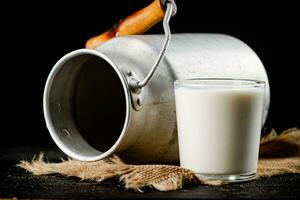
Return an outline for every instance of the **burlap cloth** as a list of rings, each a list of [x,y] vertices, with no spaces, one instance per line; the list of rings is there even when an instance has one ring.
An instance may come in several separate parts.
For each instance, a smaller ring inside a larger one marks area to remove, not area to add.
[[[43,158],[44,158],[42,153],[31,161],[21,161],[17,166],[25,169],[35,175],[60,174],[67,176],[73,176],[78,177],[82,180],[91,180],[99,182],[108,179],[118,177],[126,189],[133,189],[142,192],[142,189],[146,187],[151,187],[161,191],[167,191],[182,188],[185,183],[200,184],[219,185],[224,183],[217,181],[205,181],[201,180],[190,170],[176,166],[166,165],[134,165],[126,164],[123,162],[115,155],[107,159],[94,162],[83,162],[71,159],[63,160],[59,163],[53,163],[45,162]],[[266,136],[261,139],[260,152],[260,156],[258,164],[257,178],[266,177],[288,173],[300,173],[300,129],[293,128],[285,131],[279,135],[273,130]]]

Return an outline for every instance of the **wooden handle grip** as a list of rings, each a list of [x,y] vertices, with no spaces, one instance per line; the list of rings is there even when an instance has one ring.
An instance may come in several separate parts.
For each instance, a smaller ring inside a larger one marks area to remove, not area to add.
[[[162,8],[160,2],[160,0],[156,0],[151,3],[151,4],[144,8],[132,14],[121,20],[110,29],[104,33],[100,35],[96,36],[92,38],[87,41],[85,46],[90,49],[94,49],[100,45],[102,43],[114,37],[119,36],[129,35],[136,34],[140,34],[145,32],[154,25],[163,19],[165,12]]]

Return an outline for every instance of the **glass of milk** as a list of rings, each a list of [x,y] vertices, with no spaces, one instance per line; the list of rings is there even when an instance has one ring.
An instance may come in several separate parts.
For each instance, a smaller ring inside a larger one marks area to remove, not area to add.
[[[180,166],[193,170],[200,178],[208,180],[220,180],[228,182],[246,181],[254,178],[256,174],[257,168],[263,109],[265,83],[261,81],[237,79],[212,78],[208,79],[200,79],[178,80],[174,82],[178,134],[180,161]]]

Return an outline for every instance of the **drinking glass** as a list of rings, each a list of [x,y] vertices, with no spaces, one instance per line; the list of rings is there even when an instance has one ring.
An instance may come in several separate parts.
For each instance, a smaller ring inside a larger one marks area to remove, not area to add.
[[[254,80],[217,78],[212,78],[200,79],[177,80],[174,84],[178,134],[180,161],[180,166],[191,169],[201,178],[209,180],[220,180],[230,182],[246,181],[254,178],[256,174],[257,168],[260,139],[262,124],[263,107],[265,86],[265,82]]]

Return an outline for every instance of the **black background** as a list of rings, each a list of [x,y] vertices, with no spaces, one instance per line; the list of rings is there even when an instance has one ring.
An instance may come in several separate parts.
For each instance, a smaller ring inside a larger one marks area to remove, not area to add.
[[[121,18],[149,4],[152,0],[125,0],[99,1],[71,1],[57,2],[53,1],[21,2],[12,2],[1,6],[1,114],[1,137],[0,141],[1,146],[29,145],[54,145],[45,126],[42,110],[42,99],[43,89],[47,76],[55,62],[66,53],[76,49],[83,48],[86,40],[91,37],[105,31]],[[177,0],[178,14],[172,20],[171,24],[172,32],[177,33],[187,32],[206,33],[223,33],[232,35],[246,42],[258,55],[264,64],[269,76],[271,91],[271,103],[269,115],[266,125],[267,129],[274,128],[279,131],[296,126],[300,126],[299,91],[299,30],[299,16],[296,5],[288,2],[262,1],[201,1]],[[158,24],[147,33],[163,33],[162,26]]]

